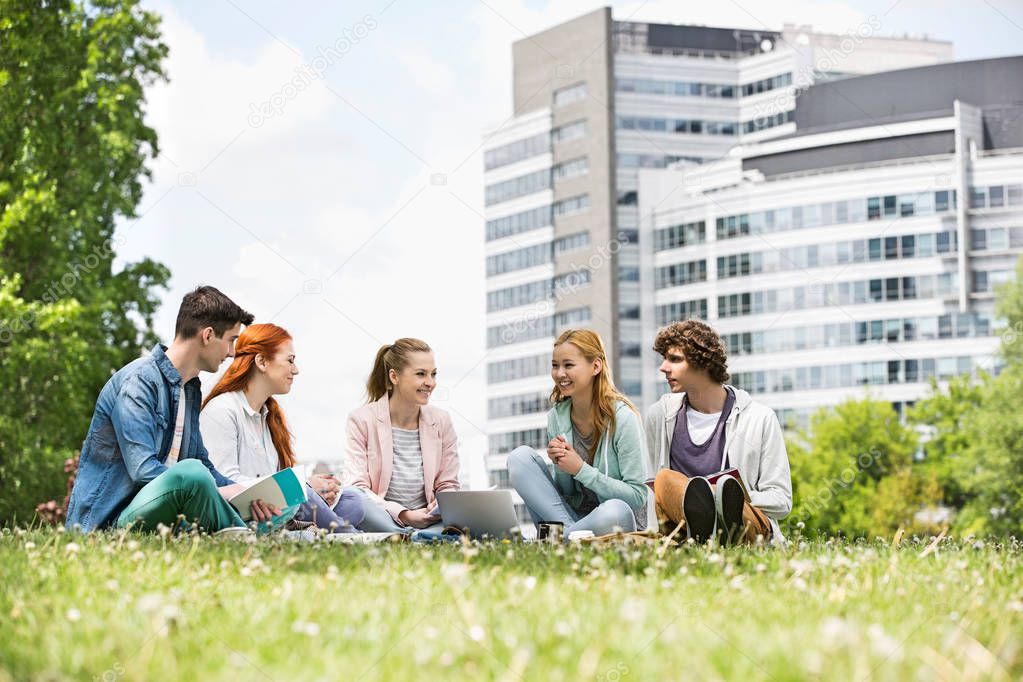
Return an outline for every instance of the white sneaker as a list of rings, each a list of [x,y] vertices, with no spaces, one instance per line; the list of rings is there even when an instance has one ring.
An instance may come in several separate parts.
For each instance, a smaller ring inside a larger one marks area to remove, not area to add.
[[[254,543],[256,540],[256,533],[247,527],[231,526],[212,533],[214,537],[225,538],[248,543]]]

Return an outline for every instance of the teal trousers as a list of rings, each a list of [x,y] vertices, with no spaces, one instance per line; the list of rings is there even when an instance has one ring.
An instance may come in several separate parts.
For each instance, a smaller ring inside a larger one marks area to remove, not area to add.
[[[198,459],[187,459],[179,461],[142,488],[115,521],[118,528],[129,526],[146,531],[155,531],[160,523],[175,530],[182,530],[194,522],[201,528],[209,532],[215,532],[229,527],[246,525],[237,512],[220,494],[208,469]],[[184,516],[184,521],[179,521],[179,516]]]

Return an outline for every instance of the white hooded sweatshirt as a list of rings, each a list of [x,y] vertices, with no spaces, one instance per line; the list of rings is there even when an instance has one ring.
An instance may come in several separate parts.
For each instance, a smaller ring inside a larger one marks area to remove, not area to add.
[[[776,545],[785,541],[777,522],[789,514],[792,508],[792,490],[790,469],[781,426],[773,410],[762,404],[755,402],[746,391],[729,386],[735,396],[734,406],[725,423],[725,446],[721,466],[722,471],[728,466],[737,468],[749,491],[752,505],[763,511],[771,523]],[[646,411],[645,430],[652,473],[670,467],[671,438],[674,434],[677,418],[685,393],[670,393],[664,395]]]

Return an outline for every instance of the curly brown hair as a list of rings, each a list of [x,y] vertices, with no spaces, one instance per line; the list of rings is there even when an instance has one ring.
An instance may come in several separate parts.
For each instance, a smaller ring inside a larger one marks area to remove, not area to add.
[[[654,341],[653,350],[664,357],[672,347],[680,349],[688,364],[697,370],[706,370],[713,381],[723,384],[729,380],[726,352],[720,336],[706,323],[693,319],[679,322],[674,322],[660,329]]]

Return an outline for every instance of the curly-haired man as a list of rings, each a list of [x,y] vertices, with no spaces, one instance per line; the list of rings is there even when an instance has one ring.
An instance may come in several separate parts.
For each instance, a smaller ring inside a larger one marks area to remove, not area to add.
[[[790,470],[781,427],[772,409],[753,400],[747,392],[728,385],[727,356],[719,335],[706,323],[691,319],[670,324],[658,331],[653,349],[664,357],[660,368],[671,389],[647,411],[645,429],[655,477],[654,487],[657,515],[664,528],[673,528],[683,521],[688,536],[701,543],[721,531],[725,540],[755,542],[759,536],[766,542],[783,542],[777,522],[791,511],[792,497]],[[748,497],[737,479],[727,475],[714,481],[714,474],[730,468],[736,468],[748,491]]]

